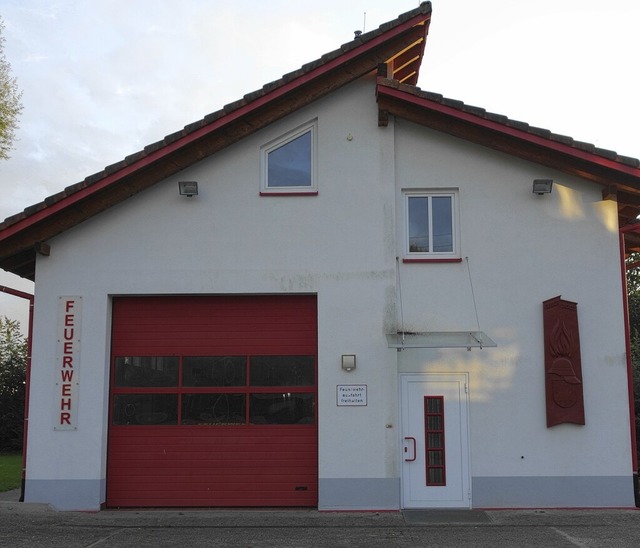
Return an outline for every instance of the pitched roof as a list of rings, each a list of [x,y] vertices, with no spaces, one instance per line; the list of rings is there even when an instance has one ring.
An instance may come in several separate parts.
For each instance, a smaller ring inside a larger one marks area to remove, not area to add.
[[[195,122],[94,175],[5,220],[0,226],[0,267],[26,278],[34,280],[36,252],[48,254],[47,240],[283,117],[382,66],[377,88],[381,126],[390,114],[551,167],[603,184],[603,196],[618,199],[621,223],[634,219],[640,211],[640,162],[551,132],[424,91],[416,87],[431,17],[431,2],[423,2],[420,6],[343,45],[339,48]],[[636,235],[631,232],[627,237],[629,242]],[[636,245],[640,250],[640,235]]]
[[[640,160],[620,155],[613,151],[599,148],[592,144],[583,142],[494,113],[411,86],[405,85],[382,74],[378,79],[376,92],[379,110],[379,125],[384,125],[386,118],[390,115],[407,119],[430,128],[561,171],[598,183],[603,186],[603,199],[615,199],[618,203],[619,226],[635,223],[640,211]],[[630,235],[627,241],[630,250],[640,249],[640,238],[636,242]]]
[[[406,84],[416,84],[431,17],[431,2],[423,2],[419,7],[406,13],[372,31],[358,36],[353,40],[252,93],[193,123],[94,175],[57,193],[0,223],[0,267],[23,277],[34,280],[36,248],[45,251],[47,240],[204,158],[374,70],[382,63],[391,67],[393,77]]]

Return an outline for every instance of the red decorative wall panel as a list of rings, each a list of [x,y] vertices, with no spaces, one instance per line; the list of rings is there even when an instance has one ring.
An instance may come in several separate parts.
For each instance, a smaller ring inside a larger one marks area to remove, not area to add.
[[[547,428],[563,423],[585,424],[579,329],[576,303],[563,300],[559,296],[543,302],[545,362],[545,377]]]

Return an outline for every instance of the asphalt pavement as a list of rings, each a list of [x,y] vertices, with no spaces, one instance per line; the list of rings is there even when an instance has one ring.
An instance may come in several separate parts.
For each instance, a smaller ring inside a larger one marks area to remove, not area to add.
[[[640,547],[640,509],[586,509],[558,510],[538,509],[516,510],[409,510],[402,512],[322,512],[310,509],[264,510],[260,509],[138,510],[109,510],[98,512],[58,512],[43,504],[20,503],[18,491],[0,494],[0,546],[13,548],[136,547],[188,546],[193,547],[351,547],[497,547]]]

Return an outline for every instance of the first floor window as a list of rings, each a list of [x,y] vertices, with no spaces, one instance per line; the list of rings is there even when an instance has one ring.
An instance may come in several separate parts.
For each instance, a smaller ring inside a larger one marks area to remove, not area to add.
[[[299,128],[264,146],[261,151],[262,173],[261,193],[307,193],[316,191],[315,170],[315,142],[316,124],[314,122]]]
[[[409,256],[426,257],[424,258],[452,257],[456,255],[455,203],[456,196],[454,192],[437,192],[431,193],[411,192],[405,194],[407,229],[407,252]]]

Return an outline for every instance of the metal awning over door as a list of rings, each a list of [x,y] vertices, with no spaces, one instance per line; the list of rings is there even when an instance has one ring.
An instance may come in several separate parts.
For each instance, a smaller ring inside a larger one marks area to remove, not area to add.
[[[496,347],[496,343],[482,331],[449,331],[447,332],[399,332],[386,335],[389,348],[395,348],[399,350],[413,348],[465,348],[469,349],[473,348]]]

